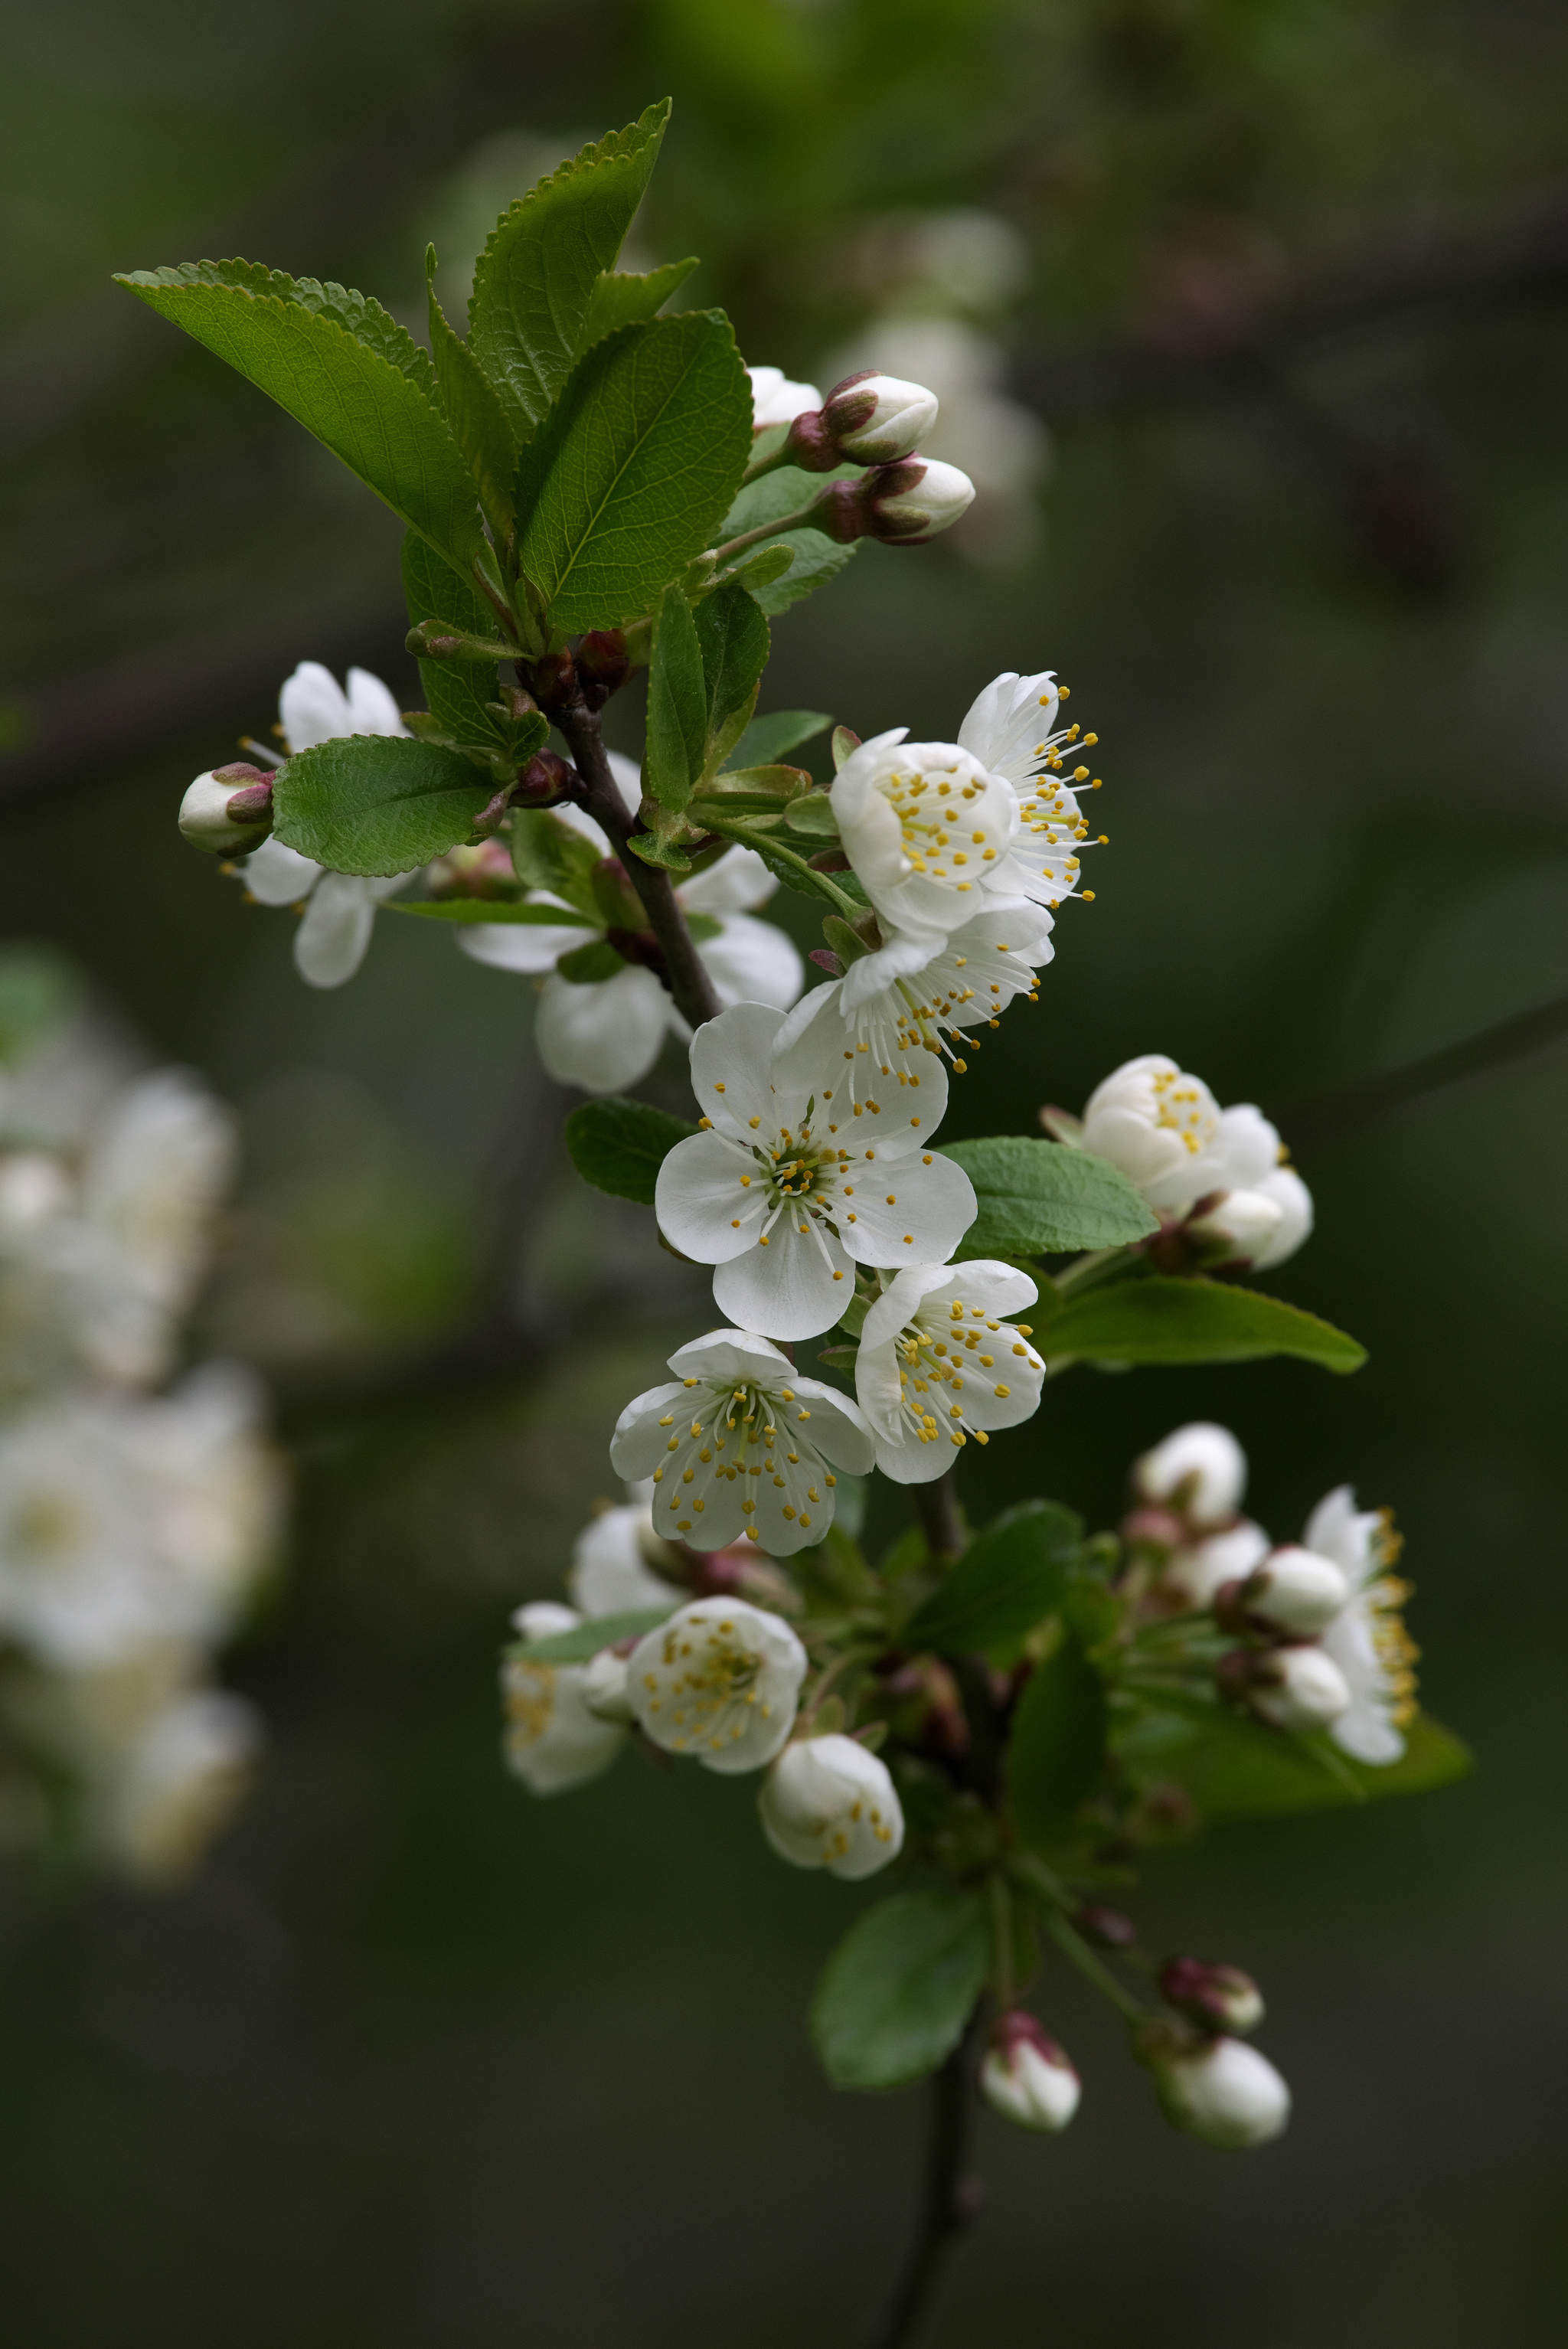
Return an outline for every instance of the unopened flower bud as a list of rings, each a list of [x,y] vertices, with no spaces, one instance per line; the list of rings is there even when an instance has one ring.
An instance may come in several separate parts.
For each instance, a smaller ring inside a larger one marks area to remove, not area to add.
[[[1167,2002],[1202,2029],[1245,2033],[1254,2030],[1264,2018],[1264,2002],[1255,1982],[1243,1971],[1226,1964],[1212,1964],[1183,1957],[1169,1959],[1159,1971],[1159,1987]]]
[[[574,656],[574,663],[585,702],[591,709],[599,709],[625,682],[632,669],[624,635],[620,629],[593,631],[581,640]]]
[[[1246,1459],[1238,1442],[1229,1430],[1214,1423],[1191,1423],[1177,1429],[1134,1463],[1134,1486],[1143,1500],[1181,1511],[1197,1526],[1219,1526],[1234,1516],[1245,1487]]]
[[[1228,1260],[1250,1266],[1267,1253],[1280,1228],[1283,1215],[1279,1204],[1259,1189],[1236,1189],[1221,1193],[1215,1202],[1192,1216],[1188,1228],[1193,1238],[1222,1247]]]
[[[1215,1600],[1215,1612],[1227,1629],[1261,1629],[1295,1640],[1316,1638],[1338,1616],[1349,1599],[1349,1585],[1343,1570],[1332,1561],[1295,1544],[1276,1548],[1239,1584],[1227,1585]]]
[[[602,1650],[583,1666],[581,1688],[583,1703],[597,1719],[609,1723],[629,1723],[633,1716],[627,1692],[628,1665],[626,1657],[612,1648]]]
[[[886,1765],[852,1737],[832,1733],[788,1744],[771,1768],[759,1795],[758,1806],[765,1835],[775,1851],[790,1863],[802,1868],[823,1868],[841,1878],[854,1880],[875,1873],[897,1857],[903,1841],[904,1825],[900,1803]]]
[[[551,750],[542,750],[529,760],[508,795],[512,805],[530,807],[546,807],[557,804],[568,797],[568,783],[576,771],[562,756]]]
[[[1116,1951],[1127,1949],[1137,1942],[1137,1929],[1132,1920],[1121,1913],[1099,1904],[1085,1903],[1075,1912],[1073,1922],[1079,1934],[1095,1947]]]
[[[1222,1658],[1215,1672],[1223,1693],[1247,1703],[1259,1716],[1282,1731],[1301,1735],[1327,1726],[1347,1709],[1351,1701],[1350,1689],[1340,1668],[1318,1646],[1284,1646],[1259,1655],[1238,1650]]]
[[[959,519],[975,497],[974,483],[957,469],[936,460],[915,457],[870,471],[858,481],[836,482],[824,492],[811,513],[812,525],[844,544],[867,535],[889,543],[922,543]]]
[[[819,410],[800,413],[794,419],[783,454],[784,461],[808,471],[827,471],[846,461],[874,467],[892,463],[913,453],[935,424],[939,402],[926,388],[867,369],[841,380]]]
[[[1065,2128],[1078,2109],[1081,2093],[1079,2078],[1066,2054],[1028,2012],[1014,2008],[1000,2016],[980,2068],[980,2085],[986,2101],[1004,2117],[1025,2128],[1054,2133]]]
[[[530,664],[530,678],[532,694],[539,709],[552,718],[580,701],[581,694],[573,657],[569,651],[562,650],[556,653],[541,655]]]
[[[1244,2149],[1263,2145],[1281,2134],[1288,2122],[1291,2107],[1290,2091],[1280,2073],[1254,2046],[1233,2037],[1221,2036],[1153,2054],[1150,2061],[1161,2103],[1171,2122],[1211,2145],[1226,2149]]]
[[[273,830],[273,774],[239,761],[199,776],[184,793],[178,821],[181,833],[192,845],[216,854],[254,849]]]

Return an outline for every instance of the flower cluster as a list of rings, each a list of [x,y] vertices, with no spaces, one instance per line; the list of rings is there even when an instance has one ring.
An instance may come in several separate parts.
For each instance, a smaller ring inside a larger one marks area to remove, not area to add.
[[[192,1861],[238,1797],[261,1731],[251,1706],[209,1682],[210,1659],[233,1629],[273,1547],[280,1498],[275,1467],[260,1434],[261,1399],[251,1378],[233,1364],[208,1364],[161,1392],[211,1249],[214,1219],[232,1173],[235,1143],[230,1115],[182,1071],[133,1074],[86,1020],[60,1008],[25,1036],[0,1077],[0,1358],[5,1385],[0,1434],[0,1705],[7,1762],[0,1785],[0,1824],[14,1841],[60,1843],[148,1881],[176,1875]],[[0,971],[0,987],[24,968],[15,956]]]
[[[1402,1758],[1414,1704],[1416,1649],[1404,1626],[1402,1609],[1411,1588],[1394,1572],[1400,1545],[1387,1511],[1358,1511],[1350,1485],[1334,1488],[1312,1511],[1300,1542],[1275,1546],[1259,1525],[1239,1514],[1246,1480],[1246,1459],[1233,1434],[1217,1423],[1193,1423],[1177,1429],[1134,1465],[1138,1505],[1123,1526],[1128,1544],[1147,1578],[1147,1606],[1154,1616],[1197,1621],[1189,1661],[1224,1693],[1276,1728],[1299,1734],[1325,1731],[1341,1752],[1365,1765],[1386,1766]],[[1176,1670],[1181,1652],[1166,1635],[1161,1647],[1165,1669]]]

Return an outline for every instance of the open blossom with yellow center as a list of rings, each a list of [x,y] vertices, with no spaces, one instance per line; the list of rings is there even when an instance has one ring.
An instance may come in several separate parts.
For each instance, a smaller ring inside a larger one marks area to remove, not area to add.
[[[975,1195],[967,1174],[929,1147],[945,1104],[947,1079],[940,1060],[924,1055],[921,1068],[858,1098],[848,1078],[856,1056],[832,1023],[816,1022],[786,1051],[776,1050],[784,1016],[764,1006],[743,1003],[703,1026],[691,1045],[692,1082],[708,1130],[679,1143],[663,1160],[655,1188],[655,1211],[665,1238],[688,1258],[716,1266],[715,1302],[735,1323],[788,1341],[820,1334],[841,1316],[852,1293],[853,1267],[945,1260],[975,1215]]]
[[[1019,821],[1004,885],[1042,905],[1051,905],[1080,889],[1082,849],[1091,844],[1105,844],[1104,835],[1093,833],[1079,796],[1100,787],[1083,754],[1094,749],[1098,737],[1076,725],[1058,727],[1059,704],[1067,689],[1058,688],[1052,671],[1026,677],[1008,672],[997,678],[977,697],[958,730],[957,743],[991,774],[1006,781],[1016,795]]]
[[[877,1468],[897,1483],[932,1482],[952,1464],[954,1451],[971,1440],[985,1444],[991,1432],[1018,1424],[1038,1407],[1046,1365],[1028,1342],[1029,1328],[1005,1318],[1035,1303],[1037,1287],[1026,1275],[999,1261],[978,1260],[957,1266],[917,1266],[900,1272],[865,1317],[856,1364],[857,1395],[875,1439]]]
[[[808,1656],[799,1639],[784,1619],[741,1599],[694,1601],[641,1640],[628,1660],[626,1695],[634,1718],[651,1741],[719,1775],[738,1775],[765,1766],[780,1751],[793,1726]]]
[[[1009,785],[954,743],[908,744],[903,728],[872,739],[851,752],[831,785],[831,800],[844,849],[875,910],[888,943],[867,961],[866,988],[913,973],[990,899],[1017,900],[1010,853],[1019,823],[1017,798]]]
[[[1287,1164],[1278,1132],[1255,1105],[1242,1102],[1222,1111],[1206,1084],[1161,1054],[1138,1056],[1113,1071],[1091,1094],[1081,1122],[1053,1107],[1041,1112],[1042,1123],[1057,1139],[1109,1159],[1129,1176],[1154,1209],[1183,1216],[1202,1199],[1215,1200],[1198,1228],[1229,1243],[1233,1257],[1260,1270],[1280,1264],[1298,1249],[1313,1228],[1313,1204],[1306,1185]]]
[[[1350,1585],[1350,1600],[1321,1636],[1320,1646],[1337,1666],[1350,1691],[1350,1703],[1331,1724],[1331,1737],[1353,1758],[1373,1765],[1390,1764],[1404,1754],[1403,1731],[1417,1713],[1415,1664],[1420,1653],[1405,1628],[1401,1609],[1411,1595],[1411,1586],[1393,1572],[1401,1544],[1387,1511],[1357,1511],[1353,1488],[1345,1485],[1327,1495],[1313,1512],[1303,1537],[1305,1547],[1336,1564]]]
[[[774,1762],[758,1802],[767,1840],[780,1857],[799,1868],[821,1868],[844,1880],[856,1880],[881,1870],[897,1857],[903,1844],[904,1822],[896,1790],[884,1763],[851,1736],[830,1733],[789,1744]]]
[[[822,1540],[832,1520],[837,1471],[868,1474],[874,1455],[872,1434],[856,1405],[820,1381],[796,1376],[786,1356],[762,1338],[734,1329],[717,1330],[677,1350],[668,1362],[676,1381],[640,1395],[621,1413],[610,1452],[616,1472],[628,1478],[653,1477],[655,1529],[707,1553],[748,1537],[779,1557]]]
[[[854,1055],[845,1073],[853,1099],[877,1092],[884,1081],[931,1082],[927,1056],[942,1058],[962,1073],[974,1041],[968,1031],[996,1027],[1003,1010],[1021,994],[1037,1001],[1038,968],[1052,958],[1051,916],[1041,906],[1020,905],[985,909],[954,933],[940,950],[910,974],[886,981],[861,978],[876,957],[852,963],[841,978],[809,993],[786,1018],[779,1046],[786,1050],[810,1028],[830,1014],[845,1030],[841,1049]]]

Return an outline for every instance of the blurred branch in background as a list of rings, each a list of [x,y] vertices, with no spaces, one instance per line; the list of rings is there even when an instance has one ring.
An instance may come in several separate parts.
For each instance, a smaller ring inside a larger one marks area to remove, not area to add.
[[[1458,1087],[1474,1088],[1511,1073],[1522,1063],[1555,1050],[1568,1040],[1568,997],[1562,997],[1504,1019],[1473,1035],[1394,1069],[1363,1076],[1271,1112],[1291,1138],[1294,1155],[1309,1158],[1374,1132],[1421,1107],[1437,1108]]]

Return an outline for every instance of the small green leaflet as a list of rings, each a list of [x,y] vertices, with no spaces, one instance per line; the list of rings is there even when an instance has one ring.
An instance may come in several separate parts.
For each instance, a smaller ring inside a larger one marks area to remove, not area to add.
[[[1078,1806],[1094,1791],[1100,1775],[1108,1726],[1108,1713],[1103,1682],[1076,1639],[1069,1634],[1027,1681],[1015,1713],[1007,1765],[1010,1805],[1017,1827],[1027,1842],[1048,1843],[1058,1835]]]
[[[694,781],[702,770],[707,716],[703,659],[692,611],[678,585],[666,587],[659,606],[650,665],[644,775],[645,792],[662,806],[678,814],[690,800]]]
[[[807,711],[778,711],[753,718],[725,761],[725,768],[756,767],[778,763],[789,753],[827,730],[833,722],[828,715]]]
[[[474,483],[438,407],[431,362],[377,305],[346,289],[291,279],[241,261],[121,274],[117,280],[236,369],[293,415],[467,577],[471,561],[485,551]]]
[[[1203,1817],[1215,1821],[1293,1814],[1436,1789],[1466,1775],[1474,1761],[1462,1742],[1424,1713],[1406,1725],[1406,1754],[1396,1763],[1380,1766],[1354,1761],[1325,1737],[1290,1737],[1225,1708],[1192,1702],[1175,1713],[1145,1714],[1137,1738],[1120,1746],[1124,1764],[1147,1783],[1181,1785],[1191,1796]]]
[[[864,1912],[834,1953],[820,1978],[811,2008],[810,2033],[830,2082],[837,2087],[869,2090],[892,2088],[923,2077],[956,2046],[985,1982],[990,1951],[986,1913],[979,1896],[967,1891],[931,1889],[886,1898]]]
[[[845,466],[825,475],[809,474],[792,467],[780,467],[742,488],[723,521],[722,538],[725,542],[801,510],[831,481],[860,478],[860,468]],[[808,525],[764,543],[769,546],[790,549],[793,558],[790,567],[770,584],[755,588],[755,599],[767,616],[777,616],[840,573],[856,551],[854,544],[842,545]]]
[[[611,270],[651,176],[671,109],[668,100],[648,109],[637,122],[586,148],[517,202],[499,219],[476,264],[469,309],[471,348],[503,402],[519,442],[525,441],[546,415],[587,340],[591,311],[602,278]]]
[[[432,354],[443,410],[478,488],[482,506],[500,539],[510,540],[514,525],[512,494],[519,449],[498,394],[470,347],[453,332],[441,308],[435,288],[436,254],[433,244],[427,252],[428,324]]]
[[[696,1126],[637,1101],[610,1097],[582,1104],[566,1118],[564,1132],[568,1151],[578,1172],[592,1185],[612,1195],[652,1206],[660,1165],[670,1150],[697,1131]]]
[[[583,349],[622,326],[652,318],[697,266],[696,255],[643,274],[603,272],[594,285],[582,341]]]
[[[434,900],[391,900],[387,910],[419,916],[459,926],[499,924],[541,926],[593,927],[585,916],[562,907],[522,904],[505,900],[463,897]]]
[[[418,665],[428,708],[454,740],[489,751],[501,747],[502,737],[497,720],[485,705],[498,698],[499,669],[464,662],[425,660]],[[409,531],[403,541],[402,571],[405,597],[411,624],[432,619],[456,633],[487,635],[493,633],[493,616],[480,597],[443,563],[416,533]]]
[[[738,583],[727,583],[702,601],[695,616],[707,697],[706,737],[700,765],[704,774],[718,769],[746,732],[770,649],[769,626],[752,596]]]
[[[1308,1361],[1337,1373],[1353,1372],[1366,1361],[1366,1350],[1353,1339],[1315,1316],[1263,1293],[1207,1280],[1153,1277],[1119,1281],[1069,1298],[1035,1339],[1051,1363],[1065,1356],[1148,1364],[1245,1361],[1284,1353]],[[947,1145],[947,1154],[958,1156],[964,1145]]]
[[[584,1662],[602,1650],[660,1627],[674,1610],[673,1607],[657,1607],[603,1616],[539,1640],[515,1642],[507,1652],[513,1660],[538,1664],[560,1665]]]
[[[387,877],[413,871],[467,838],[475,819],[493,795],[494,785],[460,754],[433,743],[397,737],[356,736],[334,740],[292,756],[278,771],[274,786],[275,834],[284,843],[335,871],[367,877]]]
[[[1082,1540],[1083,1522],[1076,1514],[1051,1501],[1031,1500],[1006,1512],[977,1536],[941,1588],[919,1609],[900,1635],[900,1646],[958,1656],[1003,1647],[1033,1629],[1059,1603]]]
[[[655,608],[665,587],[710,544],[750,453],[750,388],[727,321],[718,312],[691,312],[620,329],[593,347],[574,369],[558,403],[521,454],[517,482],[521,566],[546,599],[552,626],[566,633],[617,626]]]
[[[958,1259],[1092,1249],[1127,1244],[1157,1231],[1159,1220],[1123,1173],[1105,1159],[1047,1141],[1019,1136],[1003,1136],[944,1143],[944,1153],[965,1169],[975,1189],[979,1212],[957,1249]]]

